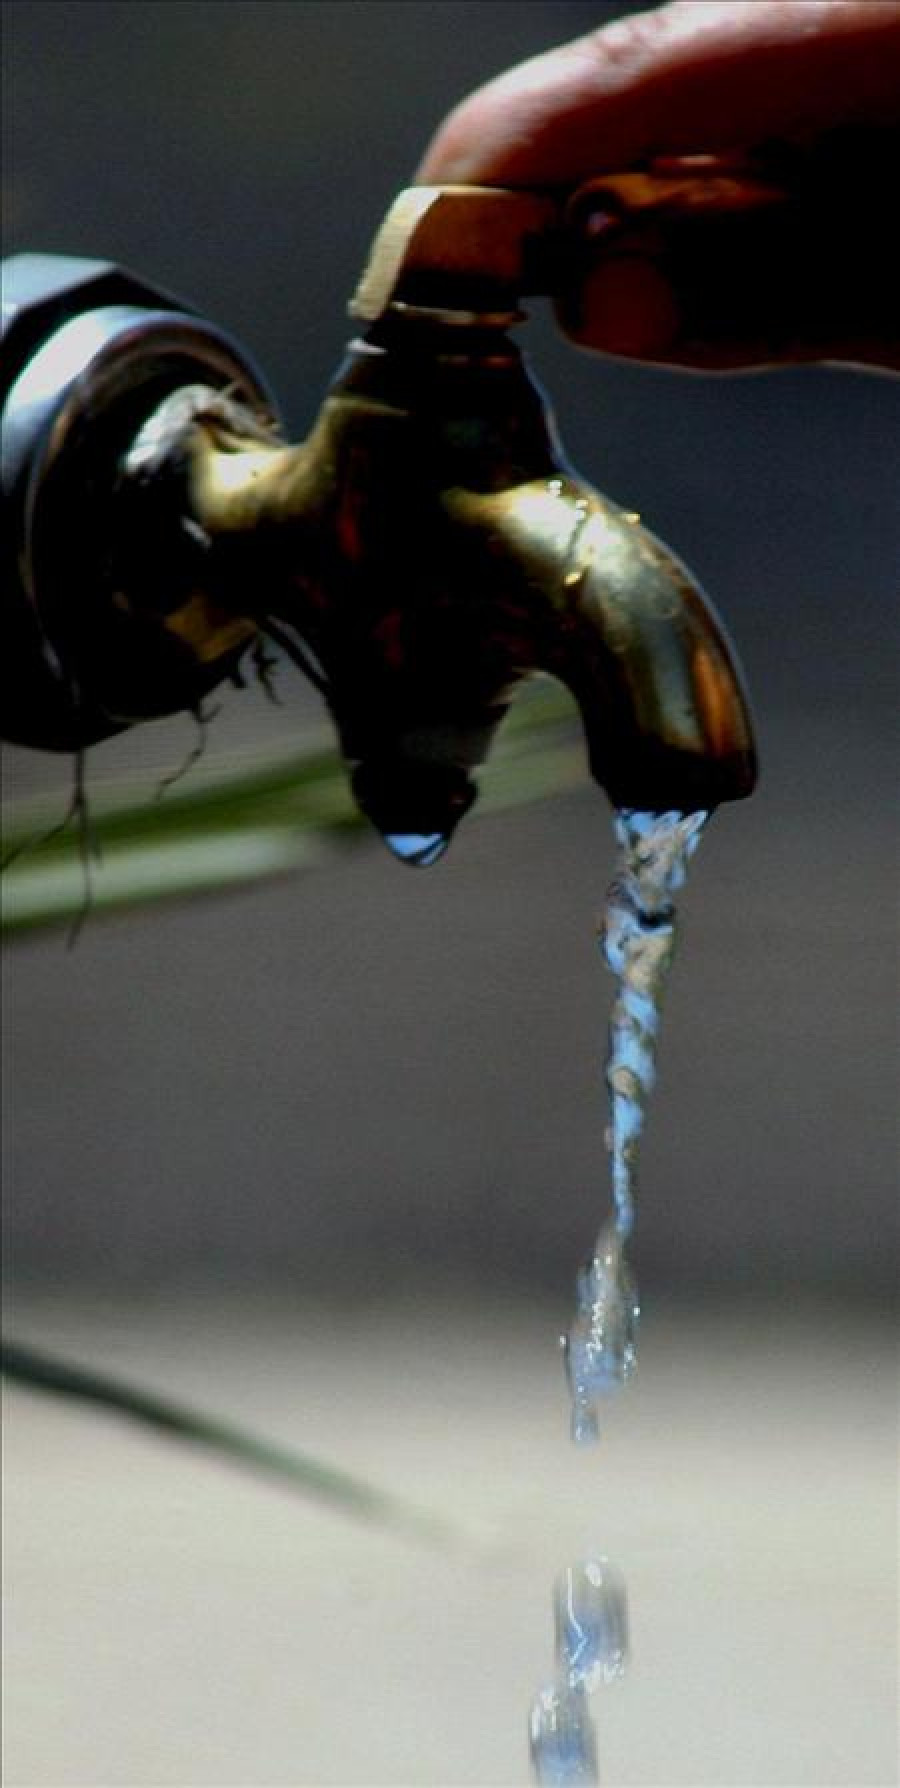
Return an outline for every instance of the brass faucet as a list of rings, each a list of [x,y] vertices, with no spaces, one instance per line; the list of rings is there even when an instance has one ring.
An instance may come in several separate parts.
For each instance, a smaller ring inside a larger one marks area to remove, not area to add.
[[[152,624],[181,667],[167,707],[187,705],[184,690],[228,674],[260,631],[277,639],[320,687],[335,722],[358,802],[398,853],[413,862],[433,862],[474,798],[473,770],[484,758],[518,682],[546,672],[569,687],[582,714],[592,773],[617,807],[694,811],[750,794],[756,776],[751,724],[738,670],[714,612],[685,568],[630,514],[597,493],[568,467],[547,406],[509,335],[525,293],[551,290],[571,245],[573,212],[696,202],[696,176],[630,175],[593,184],[565,205],[552,196],[472,188],[413,188],[400,196],[386,218],[350,310],[364,332],[351,345],[308,438],[294,447],[282,441],[252,380],[181,373],[131,425],[105,511],[108,622]],[[135,719],[126,702],[91,690],[91,665],[81,653],[77,692],[97,737]],[[737,202],[755,202],[750,184],[738,182]],[[28,600],[42,612],[33,566]]]

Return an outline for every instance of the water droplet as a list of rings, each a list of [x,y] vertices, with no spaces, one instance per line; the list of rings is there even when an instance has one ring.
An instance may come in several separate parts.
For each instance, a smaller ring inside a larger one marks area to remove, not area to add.
[[[529,1730],[532,1762],[537,1782],[544,1785],[596,1784],[599,1779],[594,1728],[583,1687],[574,1688],[564,1679],[545,1686],[539,1691],[532,1705]]]
[[[624,1674],[628,1647],[626,1590],[621,1573],[605,1559],[570,1565],[556,1582],[555,1607],[558,1663],[571,1688],[583,1687],[589,1694],[602,1683],[609,1683]]]
[[[417,833],[394,833],[384,835],[384,841],[395,856],[402,861],[415,866],[430,866],[442,856],[447,848],[449,840],[444,833],[421,834]]]

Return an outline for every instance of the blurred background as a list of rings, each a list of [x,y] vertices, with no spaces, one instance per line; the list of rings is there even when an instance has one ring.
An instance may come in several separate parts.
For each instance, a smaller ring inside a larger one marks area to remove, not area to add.
[[[719,813],[694,863],[667,1005],[634,1254],[648,1319],[641,1378],[601,1459],[571,1463],[555,1344],[604,1194],[602,1057],[609,988],[592,936],[613,859],[610,812],[584,771],[554,795],[466,821],[447,859],[427,874],[396,866],[375,837],[267,884],[88,924],[72,953],[57,930],[10,943],[4,971],[7,1326],[26,1339],[214,1405],[482,1524],[470,1577],[378,1542],[84,1413],[9,1395],[9,1782],[15,1784],[514,1782],[525,1779],[524,1709],[551,1649],[549,1580],[589,1514],[642,1593],[643,1650],[604,1727],[605,1782],[883,1783],[893,1780],[894,1416],[887,1320],[895,1269],[896,434],[899,386],[889,378],[823,369],[722,379],[668,374],[576,354],[537,307],[522,337],[575,465],[677,547],[725,614],[755,697],[763,777],[754,800]],[[451,104],[493,73],[633,8],[571,0],[44,0],[4,4],[4,253],[26,248],[107,257],[182,295],[250,348],[273,384],[294,437],[310,423],[347,333],[344,310],[376,223]],[[198,774],[320,736],[319,699],[286,669],[278,709],[254,691],[228,695]],[[184,717],[94,750],[88,778],[159,782],[193,743]],[[6,801],[69,797],[67,762],[7,749]]]

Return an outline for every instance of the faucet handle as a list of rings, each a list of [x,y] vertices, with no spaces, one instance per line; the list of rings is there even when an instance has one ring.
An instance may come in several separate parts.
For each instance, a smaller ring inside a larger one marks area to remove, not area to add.
[[[372,325],[392,306],[446,312],[484,311],[486,299],[557,293],[571,275],[604,250],[615,227],[631,222],[667,221],[689,214],[720,214],[769,206],[783,200],[786,192],[746,158],[705,155],[656,157],[646,168],[599,175],[568,191],[546,192],[466,185],[412,186],[398,193],[376,234],[364,272],[349,306],[350,315]]]
[[[351,317],[372,325],[393,305],[450,310],[471,308],[470,304],[452,302],[491,290],[515,295],[531,289],[532,261],[538,244],[561,223],[560,207],[552,196],[500,188],[452,186],[415,186],[402,190],[392,203],[374,239],[364,271],[348,308]]]

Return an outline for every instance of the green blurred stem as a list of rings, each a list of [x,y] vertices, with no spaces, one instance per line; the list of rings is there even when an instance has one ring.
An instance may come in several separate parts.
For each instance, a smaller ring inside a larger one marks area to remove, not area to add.
[[[168,790],[160,801],[117,783],[87,789],[89,834],[82,838],[76,820],[61,831],[46,806],[10,808],[4,829],[4,853],[9,862],[0,886],[4,934],[13,935],[52,925],[72,925],[88,906],[91,917],[171,898],[213,893],[320,864],[339,850],[372,834],[351,799],[344,768],[334,750],[318,745],[300,754],[239,765],[237,771],[194,774],[194,785]],[[476,813],[485,813],[538,799],[575,784],[584,776],[584,752],[574,723],[571,699],[554,684],[541,684],[517,700],[484,774]],[[88,901],[85,847],[90,851]]]
[[[375,1488],[348,1473],[249,1433],[234,1425],[187,1408],[162,1397],[9,1340],[3,1340],[0,1355],[4,1377],[33,1390],[74,1398],[112,1411],[165,1434],[204,1449],[356,1519],[384,1526],[422,1542],[446,1544],[456,1537],[447,1523]]]

